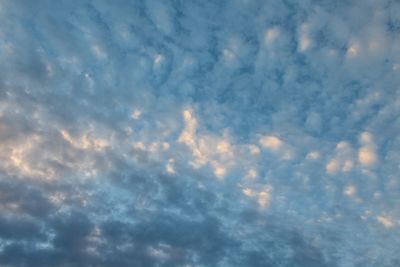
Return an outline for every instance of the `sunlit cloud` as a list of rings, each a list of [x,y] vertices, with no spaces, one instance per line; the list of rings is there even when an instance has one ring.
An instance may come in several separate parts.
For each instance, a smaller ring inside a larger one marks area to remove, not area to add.
[[[399,35],[400,5],[397,1],[297,1],[163,1],[159,0],[114,2],[110,1],[20,1],[2,0],[0,4],[0,176],[0,265],[9,267],[98,266],[108,267],[149,266],[371,266],[394,267],[400,261],[399,252],[400,133],[400,39]]]
[[[361,164],[365,166],[370,166],[374,165],[377,161],[376,149],[376,145],[374,143],[372,134],[368,133],[369,132],[365,132],[360,135],[360,142],[362,145],[358,152],[358,159]]]
[[[395,224],[392,219],[388,216],[380,215],[381,216],[377,216],[377,218],[378,222],[382,224],[385,228],[391,228],[395,226]]]
[[[273,151],[277,151],[282,147],[283,143],[283,141],[277,137],[275,136],[263,136],[260,140],[260,144],[264,147],[268,149]]]

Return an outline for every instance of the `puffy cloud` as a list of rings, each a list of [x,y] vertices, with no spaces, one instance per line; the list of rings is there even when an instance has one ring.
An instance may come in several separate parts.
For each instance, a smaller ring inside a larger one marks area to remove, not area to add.
[[[358,159],[362,165],[370,166],[373,165],[376,161],[376,155],[373,149],[364,147],[360,149],[358,155]]]
[[[260,144],[264,147],[270,150],[274,151],[278,151],[281,147],[283,145],[283,141],[278,138],[279,137],[273,136],[265,136],[260,139]]]
[[[381,215],[377,217],[377,219],[383,226],[387,228],[391,228],[395,226],[395,223],[394,223],[392,218],[391,218],[387,216]]]
[[[365,132],[360,135],[360,142],[362,146],[359,150],[358,155],[358,159],[361,164],[365,166],[373,166],[377,161],[376,149],[376,145],[374,143],[372,134],[368,132]]]
[[[399,265],[399,213],[400,111],[399,71],[400,57],[400,4],[395,1],[303,1],[296,3],[292,1],[125,1],[118,3],[104,0],[92,1],[37,1],[3,0],[0,4],[0,194],[0,266],[7,266],[274,266],[377,266],[390,267]]]

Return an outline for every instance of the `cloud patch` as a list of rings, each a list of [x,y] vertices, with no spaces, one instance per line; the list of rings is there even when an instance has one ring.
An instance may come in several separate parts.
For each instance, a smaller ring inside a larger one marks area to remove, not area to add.
[[[300,1],[148,1],[34,1],[5,0],[0,3],[0,183],[0,265],[13,267],[94,266],[331,266],[398,266],[399,228],[400,96],[399,86],[400,42],[400,4],[395,1]]]

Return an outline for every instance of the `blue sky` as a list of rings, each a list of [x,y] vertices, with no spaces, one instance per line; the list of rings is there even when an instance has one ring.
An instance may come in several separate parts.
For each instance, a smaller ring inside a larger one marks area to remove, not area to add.
[[[206,266],[371,267],[400,267],[400,69],[400,2],[387,0],[332,1],[224,0],[219,1],[181,0],[111,1],[106,0],[57,1],[0,0],[0,267],[163,266],[201,267]]]

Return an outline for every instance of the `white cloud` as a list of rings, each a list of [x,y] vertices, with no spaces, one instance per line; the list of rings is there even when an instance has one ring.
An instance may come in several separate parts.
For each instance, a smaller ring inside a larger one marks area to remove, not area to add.
[[[329,161],[327,165],[326,166],[326,170],[329,174],[333,174],[337,173],[340,168],[340,164],[339,164],[338,160],[334,159],[330,161]]]
[[[248,171],[245,177],[247,179],[253,179],[257,178],[258,174],[256,170],[255,169],[252,169],[248,170]]]
[[[260,154],[260,150],[258,146],[254,145],[249,145],[249,149],[251,154],[255,156],[256,156]]]
[[[307,24],[303,24],[300,26],[299,33],[299,37],[298,44],[299,42],[298,48],[300,52],[304,52],[312,47],[312,40],[309,33],[310,29],[309,30],[310,26]]]
[[[270,136],[265,136],[261,137],[259,141],[261,145],[269,150],[274,151],[278,151],[283,145],[283,141],[277,137],[272,135]]]
[[[378,216],[377,217],[378,222],[379,222],[386,228],[391,228],[395,226],[395,224],[392,218],[388,216],[382,215]]]
[[[370,166],[374,165],[377,160],[377,158],[374,149],[367,147],[361,147],[358,153],[358,159],[361,164],[366,166]]]
[[[106,139],[93,137],[91,131],[88,132],[77,138],[73,138],[66,130],[61,130],[60,133],[63,138],[69,143],[75,147],[81,149],[88,150],[101,151],[105,149],[109,145],[107,140]]]
[[[350,185],[346,187],[344,191],[344,194],[349,197],[354,197],[357,191],[356,187],[352,185]]]
[[[242,190],[243,194],[249,197],[253,196],[255,194],[252,189],[248,188],[246,188]]]
[[[330,174],[336,174],[340,172],[345,173],[350,172],[355,166],[354,161],[356,160],[355,158],[355,154],[354,150],[352,146],[349,142],[345,141],[340,141],[342,142],[337,143],[334,154],[333,158],[326,164],[326,171]]]
[[[312,160],[316,160],[320,158],[320,153],[317,151],[312,151],[308,153],[306,157],[307,159]]]
[[[364,166],[369,167],[374,165],[377,161],[376,146],[373,139],[373,135],[371,133],[367,132],[363,132],[360,136],[360,142],[362,145],[358,152],[358,159],[360,163]]]
[[[272,27],[267,30],[265,34],[265,41],[267,45],[272,45],[275,40],[279,37],[280,33],[280,32],[279,28],[275,27]]]
[[[185,123],[185,127],[178,139],[178,142],[184,143],[191,150],[194,160],[189,163],[195,168],[199,168],[208,164],[213,168],[213,172],[216,177],[221,179],[226,176],[229,168],[235,165],[235,155],[234,151],[235,149],[230,142],[228,137],[218,136],[207,134],[198,134],[197,131],[198,124],[192,109],[187,109],[183,111],[183,115]]]
[[[133,120],[134,119],[136,120],[140,118],[142,114],[142,112],[140,110],[136,109],[132,112],[131,116]]]

